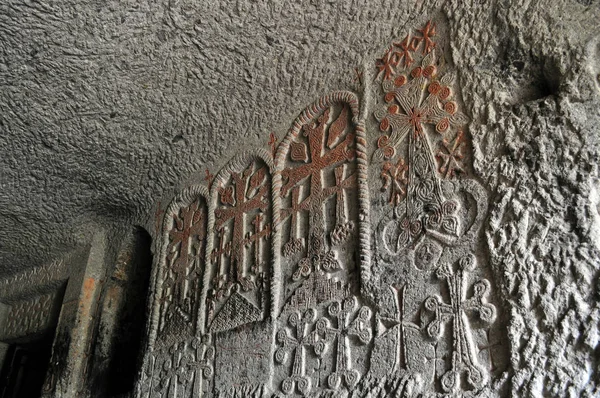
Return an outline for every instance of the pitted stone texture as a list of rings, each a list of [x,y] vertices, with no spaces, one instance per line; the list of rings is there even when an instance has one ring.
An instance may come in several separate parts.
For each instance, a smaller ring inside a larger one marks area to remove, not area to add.
[[[219,169],[239,148],[238,142],[247,147],[263,146],[272,130],[281,138],[298,111],[323,93],[355,86],[354,70],[412,17],[429,12],[425,5],[415,9],[380,0],[369,5],[341,3],[287,2],[271,4],[242,1],[235,4],[206,2],[136,1],[98,3],[87,1],[34,3],[9,0],[0,7],[0,54],[0,115],[1,185],[0,205],[3,227],[0,233],[2,268],[10,273],[26,266],[36,266],[85,240],[81,235],[89,235],[91,222],[141,222],[150,217],[155,200],[193,172]]]
[[[458,76],[461,97],[469,119],[474,171],[489,193],[490,214],[484,225],[492,272],[488,276],[508,319],[510,367],[505,376],[515,396],[593,396],[598,394],[598,270],[600,217],[598,200],[600,32],[598,2],[583,0],[550,5],[541,1],[406,2],[372,1],[366,4],[353,3],[283,2],[274,5],[246,2],[213,4],[194,2],[111,2],[101,4],[87,1],[34,3],[9,0],[0,5],[0,92],[0,210],[0,265],[4,275],[35,266],[84,241],[96,224],[144,223],[156,236],[153,203],[195,173],[216,172],[240,149],[266,147],[271,130],[281,139],[291,122],[305,106],[325,93],[340,89],[361,90],[354,67],[370,68],[387,45],[431,17],[447,20],[451,58]],[[369,379],[360,387],[369,390]],[[361,100],[369,107],[369,96]],[[405,386],[418,381],[406,379]]]

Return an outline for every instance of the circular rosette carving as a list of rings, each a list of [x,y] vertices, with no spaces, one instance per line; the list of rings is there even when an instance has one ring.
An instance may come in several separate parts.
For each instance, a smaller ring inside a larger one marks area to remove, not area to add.
[[[287,378],[282,382],[281,388],[282,390],[285,394],[290,394],[293,392],[295,384],[294,379],[291,377]]]
[[[299,391],[303,394],[305,394],[309,392],[311,387],[311,380],[307,377],[298,377],[297,380],[297,387]]]
[[[447,392],[451,392],[457,390],[460,384],[460,373],[455,370],[450,370],[443,375],[441,381],[442,389]]]
[[[285,363],[287,354],[285,349],[281,348],[278,348],[275,353],[275,358],[276,362],[281,363],[281,364]]]
[[[338,389],[341,383],[342,378],[339,372],[334,372],[328,376],[327,381],[329,388],[336,390]]]
[[[415,249],[414,261],[416,268],[420,270],[430,270],[435,268],[441,256],[442,251],[442,247],[438,244],[430,240],[426,239]]]

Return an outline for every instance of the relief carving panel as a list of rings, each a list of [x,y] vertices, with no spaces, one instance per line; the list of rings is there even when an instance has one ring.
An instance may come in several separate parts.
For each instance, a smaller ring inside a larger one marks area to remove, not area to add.
[[[54,291],[40,296],[13,302],[9,305],[0,329],[0,340],[5,341],[26,337],[42,333],[50,329],[56,320],[58,305],[57,301],[59,296],[58,292]]]
[[[175,198],[166,210],[162,227],[162,239],[157,257],[158,265],[153,274],[152,316],[150,325],[148,347],[145,357],[137,394],[141,397],[199,397],[203,391],[209,391],[214,371],[214,349],[209,336],[202,336],[199,332],[202,284],[205,266],[208,212],[208,190],[202,186],[194,186],[185,190]]]
[[[369,181],[380,181],[371,185],[372,213],[379,216],[374,232],[373,277],[367,287],[375,302],[379,303],[378,330],[371,359],[372,375],[369,385],[377,397],[392,394],[410,395],[407,389],[428,396],[438,394],[474,394],[482,392],[507,365],[507,354],[502,344],[489,345],[489,338],[502,339],[504,334],[495,324],[500,311],[494,296],[485,248],[480,237],[481,226],[487,214],[487,192],[472,173],[468,118],[462,110],[458,80],[447,53],[444,26],[429,20],[422,28],[406,34],[401,41],[393,43],[376,62],[374,97],[378,98],[368,130],[376,132],[375,147],[372,154]],[[383,369],[390,360],[394,365],[391,370]]]
[[[206,172],[210,190],[199,186],[189,188],[176,197],[165,213],[160,246],[154,271],[153,316],[145,365],[138,388],[139,397],[275,397],[298,396],[323,397],[358,397],[480,395],[497,388],[508,365],[505,331],[500,323],[507,317],[497,297],[481,227],[487,216],[488,193],[473,173],[468,111],[461,105],[459,76],[449,57],[446,28],[442,22],[428,21],[391,44],[367,71],[358,71],[367,101],[348,91],[338,91],[322,97],[301,112],[279,144],[272,132],[265,148],[239,154],[214,176]]]

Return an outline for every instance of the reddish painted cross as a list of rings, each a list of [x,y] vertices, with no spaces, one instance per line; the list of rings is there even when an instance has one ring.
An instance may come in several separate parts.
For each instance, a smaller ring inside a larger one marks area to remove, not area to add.
[[[411,39],[410,35],[407,35],[404,40],[399,43],[394,43],[395,46],[400,47],[401,51],[396,51],[396,55],[398,62],[402,59],[404,59],[404,67],[409,67],[414,61],[411,53],[416,50],[415,44],[414,42],[414,38]]]
[[[247,232],[245,240],[245,246],[250,246],[254,245],[254,263],[251,268],[252,273],[256,275],[259,274],[263,266],[263,262],[261,257],[262,253],[262,248],[261,241],[269,237],[271,232],[271,228],[270,224],[263,225],[265,218],[263,213],[257,213],[252,223],[254,227],[254,233]]]
[[[289,212],[291,215],[290,227],[289,232],[289,240],[284,244],[283,249],[283,256],[289,256],[302,250],[303,243],[302,239],[297,237],[298,231],[298,213],[302,211],[299,207],[299,201],[301,186],[297,186],[292,189],[292,198],[291,207],[289,208]]]
[[[219,240],[219,244],[217,248],[213,249],[211,256],[211,262],[216,264],[215,270],[217,275],[215,277],[213,283],[216,294],[219,294],[224,287],[226,282],[226,271],[223,256],[227,257],[231,256],[231,242],[226,242],[228,229],[227,227],[221,227],[217,233]]]
[[[229,267],[229,277],[232,282],[237,283],[242,283],[245,276],[244,263],[244,247],[245,215],[256,210],[264,212],[267,210],[269,204],[268,197],[268,185],[266,182],[266,169],[260,168],[253,172],[254,164],[251,164],[242,174],[238,173],[231,173],[232,184],[229,188],[234,188],[234,199],[232,204],[219,207],[215,211],[216,222],[215,223],[215,228],[220,228],[232,219],[232,230],[230,243],[231,251],[231,259]]]
[[[424,55],[430,52],[435,48],[436,44],[433,40],[433,38],[436,34],[436,25],[429,21],[428,21],[423,29],[418,30],[422,36],[416,39],[415,45],[416,43],[415,48],[423,42],[423,47],[422,51]]]
[[[286,197],[292,189],[292,207],[282,209],[282,221],[293,215],[290,232],[290,240],[286,245],[285,250],[297,246],[297,239],[294,235],[297,221],[294,217],[299,211],[307,211],[310,216],[308,231],[309,240],[307,258],[320,258],[325,251],[325,226],[323,205],[328,198],[334,195],[338,195],[344,190],[356,186],[356,172],[344,179],[342,177],[343,173],[337,172],[336,185],[332,187],[324,187],[324,171],[339,167],[353,159],[356,151],[350,147],[354,144],[355,134],[349,131],[342,139],[341,136],[345,128],[340,118],[347,118],[347,110],[343,108],[338,117],[325,131],[330,118],[331,108],[327,108],[315,123],[310,123],[302,127],[303,131],[308,140],[309,156],[301,166],[292,166],[283,170],[282,175],[284,182],[281,192],[281,196]],[[296,188],[302,186],[308,177],[308,196],[298,204],[300,190]],[[310,273],[310,269],[303,270],[304,276]],[[304,146],[304,143],[296,143]]]
[[[206,208],[200,204],[200,200],[198,199],[188,206],[181,209],[178,215],[173,216],[174,226],[169,232],[169,245],[167,259],[172,276],[172,282],[174,286],[173,296],[182,299],[184,298],[182,294],[183,284],[188,278],[193,271],[201,271],[192,269],[193,268],[200,267],[202,263],[201,259],[204,255],[203,247],[206,234]]]

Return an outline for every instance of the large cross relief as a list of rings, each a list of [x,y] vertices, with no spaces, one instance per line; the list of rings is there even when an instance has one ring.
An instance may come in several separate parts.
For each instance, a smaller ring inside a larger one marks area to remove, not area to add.
[[[357,131],[358,100],[352,93],[338,92],[325,97],[303,112],[277,150],[275,188],[281,202],[280,223],[281,255],[283,278],[287,288],[283,296],[288,297],[292,290],[315,274],[331,276],[337,273],[347,274],[358,270],[352,255],[359,232],[358,215],[366,205],[358,201],[361,170],[356,158],[365,150],[357,146]]]
[[[389,347],[394,365],[392,370],[379,378],[380,384],[393,391],[418,377],[420,381],[418,389],[424,393],[458,393],[483,389],[492,377],[485,361],[491,358],[480,358],[475,347],[486,342],[477,340],[491,328],[498,312],[491,293],[490,270],[484,260],[485,250],[478,236],[487,212],[487,193],[473,175],[471,147],[467,116],[461,109],[457,73],[452,69],[443,25],[429,20],[422,28],[408,33],[402,40],[393,43],[375,63],[373,90],[377,99],[368,127],[373,139],[369,181],[372,195],[372,214],[376,215],[376,227],[374,232],[373,291],[376,301],[380,302],[379,331],[375,339],[375,352],[383,358],[389,356],[383,347]],[[389,312],[388,308],[396,308],[396,313]]]
[[[182,330],[186,331],[188,335],[196,334],[198,316],[200,305],[200,295],[205,263],[207,220],[207,202],[208,192],[203,186],[195,186],[186,190],[173,200],[166,212],[163,224],[163,230],[164,240],[160,255],[162,264],[157,277],[156,298],[158,302],[158,312],[155,316],[158,324],[156,340],[159,345],[172,343],[172,339],[180,335]]]
[[[264,148],[236,155],[214,178],[207,172],[211,190],[193,186],[179,194],[165,213],[154,287],[149,349],[138,396],[148,397],[193,396],[271,396],[358,397],[471,395],[486,394],[507,367],[508,360],[499,319],[506,317],[495,294],[481,230],[487,211],[488,195],[474,173],[469,120],[461,100],[458,75],[450,60],[443,23],[429,21],[390,46],[359,79],[365,98],[343,90],[323,96],[301,112],[279,144],[273,132]]]
[[[279,237],[281,301],[276,344],[274,387],[285,395],[300,393],[305,395],[316,396],[340,389],[351,391],[366,371],[362,358],[368,350],[372,335],[371,309],[363,303],[359,296],[361,270],[357,260],[367,258],[368,248],[360,238],[366,235],[364,224],[368,206],[366,188],[366,159],[364,129],[358,119],[358,98],[350,92],[336,92],[322,98],[304,110],[296,120],[278,148],[275,161],[276,169],[274,189],[281,206],[277,233]],[[294,352],[293,360],[287,358],[287,351]]]
[[[212,333],[235,329],[239,326],[264,319],[266,315],[270,314],[273,301],[271,297],[272,259],[272,241],[273,209],[271,176],[273,167],[270,157],[267,153],[260,152],[256,155],[247,154],[239,156],[230,162],[215,178],[212,184],[209,228],[213,233],[208,245],[208,265],[204,279],[206,287],[204,294],[206,306],[203,323],[206,331]]]

